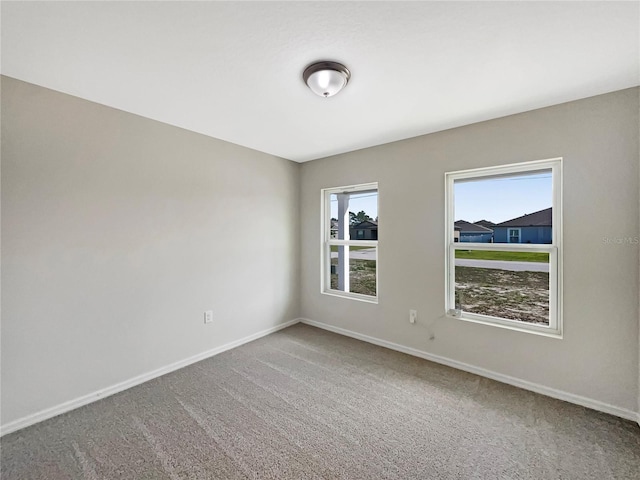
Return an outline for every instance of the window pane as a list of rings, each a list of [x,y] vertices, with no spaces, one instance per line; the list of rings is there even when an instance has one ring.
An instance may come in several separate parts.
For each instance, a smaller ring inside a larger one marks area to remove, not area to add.
[[[513,243],[552,244],[552,170],[541,170],[532,172],[470,179],[462,179],[454,181],[454,241],[485,243]]]
[[[350,292],[366,295],[376,296],[377,289],[376,280],[376,247],[371,248],[351,247],[350,258]]]
[[[473,250],[469,251],[457,250],[455,261],[455,308],[467,312],[549,326],[549,254],[536,252],[509,252]]]
[[[331,261],[331,283],[330,288],[334,290],[346,291],[345,289],[348,285],[348,278],[344,274],[344,263],[346,247],[333,245],[330,247]]]
[[[331,246],[331,289],[371,296],[376,296],[377,287],[376,284],[376,247],[363,247],[353,246],[349,247],[341,246]],[[349,254],[349,258],[344,257],[348,248]]]
[[[378,218],[378,193],[374,190],[349,193],[331,193],[330,198],[331,220],[331,238],[361,240],[377,240],[378,236],[378,226],[377,222]],[[347,235],[341,235],[339,224],[340,218],[345,213],[347,214],[348,230]]]

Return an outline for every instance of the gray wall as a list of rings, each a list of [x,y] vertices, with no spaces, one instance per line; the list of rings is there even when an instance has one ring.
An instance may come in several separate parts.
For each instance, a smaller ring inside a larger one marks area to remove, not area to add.
[[[2,424],[143,374],[292,319],[298,316],[299,164],[4,77],[2,91]],[[214,311],[214,324],[203,324],[203,311]]]
[[[609,243],[602,240],[635,237],[639,235],[638,89],[631,89],[366,149],[303,164],[301,180],[302,222],[302,285],[301,312],[304,317],[427,352],[632,411],[638,409],[638,245]],[[560,340],[452,319],[444,318],[444,173],[448,171],[558,157],[564,157],[564,339]],[[369,304],[320,294],[320,188],[379,181],[379,305]],[[408,309],[418,309],[419,323],[415,326],[408,322]],[[429,328],[436,336],[429,341]]]
[[[635,411],[639,408],[638,245],[603,242],[603,238],[637,237],[640,214],[638,152],[638,88],[416,138],[299,165],[261,153],[14,80],[2,76],[2,424],[107,387],[284,322],[299,315]],[[565,339],[557,340],[444,318],[444,171],[564,156]],[[320,188],[373,181],[380,184],[380,304],[374,305],[319,294]],[[408,324],[408,308],[419,309],[418,326]],[[214,310],[214,324],[204,325],[201,316],[206,309]]]

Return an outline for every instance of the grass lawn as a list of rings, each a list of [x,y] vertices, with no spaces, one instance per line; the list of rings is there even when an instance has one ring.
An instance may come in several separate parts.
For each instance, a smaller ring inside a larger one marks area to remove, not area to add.
[[[491,260],[513,261],[530,262],[534,262],[549,263],[549,254],[542,252],[510,252],[486,250],[481,251],[475,250],[470,251],[462,250],[456,250],[455,254],[455,258],[464,259]]]

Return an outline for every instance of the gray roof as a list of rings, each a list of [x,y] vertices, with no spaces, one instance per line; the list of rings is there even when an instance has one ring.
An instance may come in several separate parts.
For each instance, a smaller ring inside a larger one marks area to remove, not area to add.
[[[490,233],[494,232],[491,229],[469,222],[463,220],[459,220],[454,223],[454,228],[457,227],[459,228],[461,232],[477,233],[481,234],[484,233]]]
[[[487,228],[491,228],[496,225],[495,223],[484,219],[476,222],[472,222],[476,225],[479,225]]]
[[[539,211],[499,223],[495,226],[504,227],[516,227],[539,226],[552,226],[552,207]]]
[[[373,221],[365,220],[365,221],[358,223],[360,224],[351,225],[350,228],[355,229],[355,228],[360,229],[377,229],[378,225],[377,222]]]

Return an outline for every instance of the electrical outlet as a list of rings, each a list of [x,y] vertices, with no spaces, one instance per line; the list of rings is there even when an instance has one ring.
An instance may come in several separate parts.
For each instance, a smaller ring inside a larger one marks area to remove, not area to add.
[[[409,313],[409,321],[412,325],[413,324],[416,322],[417,318],[417,310],[410,310]]]
[[[204,322],[205,324],[212,323],[213,319],[213,311],[209,310],[210,311],[205,311],[204,318]]]

